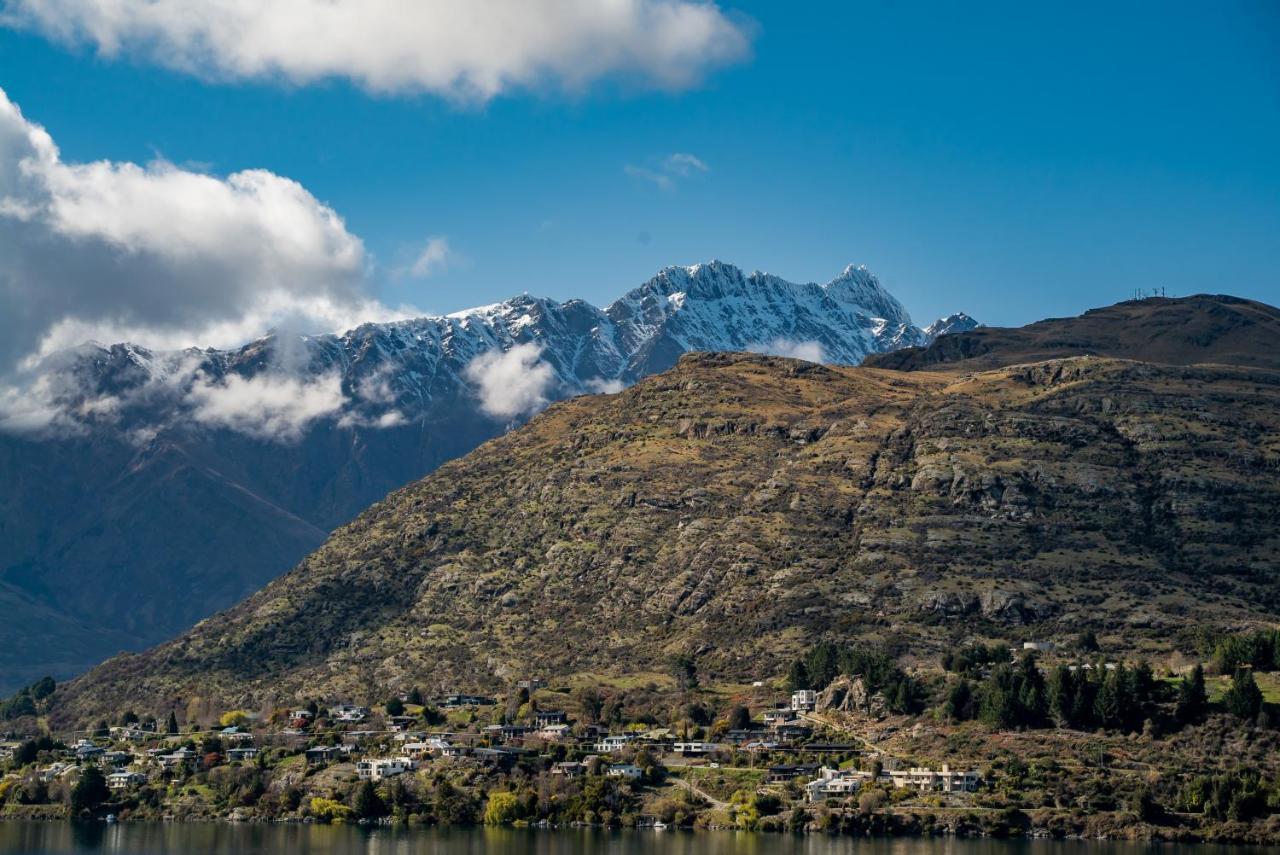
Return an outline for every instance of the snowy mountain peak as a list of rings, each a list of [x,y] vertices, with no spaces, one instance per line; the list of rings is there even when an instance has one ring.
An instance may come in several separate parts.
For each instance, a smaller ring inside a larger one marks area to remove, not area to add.
[[[978,322],[963,312],[957,312],[935,321],[922,330],[930,342],[943,335],[969,331],[979,326]]]
[[[937,335],[975,325],[967,315],[955,314],[923,330],[913,325],[906,310],[865,267],[850,265],[827,285],[793,283],[767,273],[745,273],[735,265],[715,260],[695,265],[667,267],[602,310],[581,300],[559,301],[523,293],[502,302],[445,315],[363,325],[340,335],[266,337],[237,349],[156,353],[135,345],[83,346],[49,361],[63,379],[46,405],[51,412],[106,411],[92,402],[110,396],[110,416],[124,430],[163,428],[228,428],[263,438],[295,440],[319,424],[358,428],[439,423],[442,412],[466,409],[506,423],[535,411],[552,399],[622,386],[672,366],[689,351],[754,351],[853,365],[869,354],[929,343]]]

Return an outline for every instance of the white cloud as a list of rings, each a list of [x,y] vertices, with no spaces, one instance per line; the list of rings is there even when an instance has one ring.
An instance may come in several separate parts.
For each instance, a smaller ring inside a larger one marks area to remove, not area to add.
[[[750,352],[792,358],[818,363],[825,363],[825,353],[821,343],[812,340],[800,341],[779,337],[764,343],[754,344],[746,348]]]
[[[538,411],[548,403],[548,391],[554,379],[553,367],[541,360],[542,346],[532,343],[517,344],[507,351],[493,350],[480,354],[469,363],[465,371],[467,378],[477,385],[482,409],[491,416],[509,418]]]
[[[622,380],[616,379],[609,380],[602,378],[594,378],[587,381],[585,385],[590,392],[596,394],[615,394],[621,392],[626,388],[626,384]]]
[[[409,272],[413,277],[424,278],[446,270],[453,256],[447,238],[440,236],[433,236],[428,239],[416,256],[409,268]]]
[[[709,167],[704,161],[692,154],[676,152],[666,156],[659,161],[656,166],[639,166],[632,164],[625,164],[623,168],[624,173],[636,179],[651,183],[665,191],[674,190],[679,180],[710,171]]]
[[[431,92],[451,98],[482,101],[512,89],[561,88],[576,91],[601,78],[618,77],[672,90],[696,84],[711,69],[743,58],[750,52],[748,26],[730,19],[715,3],[698,0],[7,0],[1,20],[9,26],[31,29],[63,43],[93,45],[101,55],[141,58],[203,77],[227,79],[276,79],[302,83],[342,77],[374,92]]]
[[[201,424],[227,428],[259,438],[285,441],[297,439],[313,420],[338,414],[347,402],[341,388],[341,377],[335,373],[307,380],[281,375],[260,375],[252,378],[230,375],[219,381],[210,381],[200,377],[189,393],[193,418]]]
[[[86,341],[137,341],[161,351],[189,346],[235,346],[273,329],[313,332],[341,331],[365,321],[406,317],[412,310],[389,310],[367,292],[367,259],[360,240],[348,232],[339,216],[295,182],[263,170],[246,170],[223,178],[185,170],[168,163],[65,163],[48,132],[28,120],[0,89],[0,382],[0,406],[6,426],[31,425],[41,420],[41,401],[84,406],[76,391],[39,385],[45,356]]]
[[[685,153],[673,153],[664,160],[664,167],[668,173],[681,176],[687,176],[697,172],[707,172],[709,168],[704,161],[691,154]]]

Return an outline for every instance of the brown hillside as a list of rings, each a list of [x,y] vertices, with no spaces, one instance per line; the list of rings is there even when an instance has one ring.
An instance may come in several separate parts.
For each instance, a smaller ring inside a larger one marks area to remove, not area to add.
[[[1184,298],[1152,298],[1091,310],[1078,317],[1048,319],[1020,328],[980,328],[939,338],[930,346],[868,356],[864,366],[900,370],[986,370],[1004,366],[1077,356],[1091,355],[1140,360],[1170,365],[1229,364],[1280,369],[1280,308],[1231,296],[1198,295]]]
[[[776,675],[799,646],[821,636],[879,638],[924,656],[969,635],[1063,639],[1090,627],[1121,649],[1167,647],[1178,631],[1196,622],[1240,626],[1276,619],[1280,597],[1280,372],[1241,367],[1169,367],[1083,357],[966,376],[829,367],[752,355],[696,355],[618,395],[575,398],[376,504],[289,573],[249,599],[151,652],[117,657],[59,689],[57,722],[83,721],[125,708],[161,711],[200,699],[215,708],[290,701],[309,696],[374,701],[393,689],[492,689],[527,674],[626,673],[659,668],[676,652],[693,653],[703,674],[742,678]]]

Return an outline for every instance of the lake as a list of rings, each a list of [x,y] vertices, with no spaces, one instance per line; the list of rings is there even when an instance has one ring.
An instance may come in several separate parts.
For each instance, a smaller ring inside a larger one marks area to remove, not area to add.
[[[1158,847],[1120,842],[965,840],[949,838],[902,838],[878,839],[761,833],[646,831],[607,832],[592,830],[543,831],[514,829],[366,829],[344,826],[253,824],[131,824],[74,826],[68,823],[0,822],[0,853],[30,853],[36,855],[94,852],[128,855],[253,853],[302,853],[306,855],[521,855],[647,855],[659,853],[666,855],[1137,855]],[[1245,853],[1277,853],[1277,848],[1159,845],[1161,855],[1241,855]]]

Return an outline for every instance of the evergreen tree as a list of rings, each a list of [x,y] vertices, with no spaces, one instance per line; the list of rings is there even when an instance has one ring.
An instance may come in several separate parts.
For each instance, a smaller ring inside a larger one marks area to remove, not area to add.
[[[171,710],[168,717],[166,728],[166,732],[171,735],[179,733],[179,728],[175,712]]]
[[[1100,684],[1093,706],[1094,719],[1099,726],[1108,729],[1118,728],[1122,722],[1122,691],[1121,686],[1123,681],[1122,666],[1118,665],[1115,670],[1108,672]]]
[[[1079,725],[1075,718],[1077,714],[1076,703],[1078,689],[1075,675],[1066,664],[1060,664],[1053,671],[1047,684],[1047,694],[1049,715],[1058,727],[1073,727]]]
[[[796,660],[792,664],[788,672],[787,681],[788,688],[793,691],[811,688],[811,682],[807,667],[803,660]]]
[[[373,782],[366,780],[357,789],[353,799],[352,808],[357,817],[364,819],[373,819],[386,815],[387,809]]]
[[[70,807],[73,815],[78,815],[87,811],[92,812],[109,799],[109,791],[103,773],[95,766],[88,766],[81,771],[79,778],[70,795]]]
[[[1262,709],[1263,697],[1250,668],[1240,668],[1233,677],[1231,687],[1224,696],[1224,703],[1228,711],[1239,718],[1247,720],[1254,720]]]
[[[1184,676],[1179,686],[1177,703],[1175,709],[1175,715],[1180,724],[1192,724],[1202,721],[1208,709],[1208,698],[1205,683],[1203,666],[1197,663],[1190,674]]]
[[[394,697],[386,702],[385,707],[386,714],[392,716],[400,716],[404,714],[405,708],[404,702],[398,697]]]
[[[961,678],[948,692],[943,709],[945,714],[954,721],[963,721],[973,717],[973,697],[972,688],[968,680]]]

